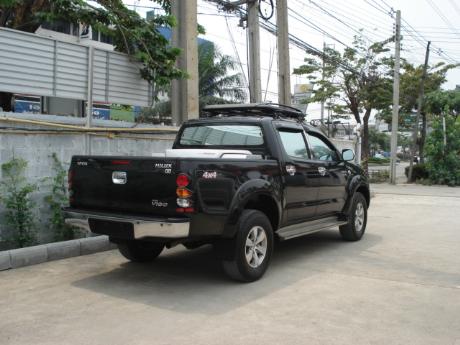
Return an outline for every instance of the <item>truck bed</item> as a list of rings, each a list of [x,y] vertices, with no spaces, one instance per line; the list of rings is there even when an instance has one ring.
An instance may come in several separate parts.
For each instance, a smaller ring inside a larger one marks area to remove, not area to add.
[[[183,157],[179,158],[155,157],[74,156],[71,165],[69,176],[71,191],[70,206],[75,209],[81,209],[97,211],[149,216],[159,216],[172,217],[185,215],[178,210],[176,190],[177,188],[176,179],[179,174],[185,174],[190,177],[191,183],[187,187],[193,194],[194,208],[214,213],[224,213],[229,207],[235,192],[244,182],[255,178],[268,179],[273,175],[278,175],[278,164],[277,160],[255,159],[214,158],[208,159]]]

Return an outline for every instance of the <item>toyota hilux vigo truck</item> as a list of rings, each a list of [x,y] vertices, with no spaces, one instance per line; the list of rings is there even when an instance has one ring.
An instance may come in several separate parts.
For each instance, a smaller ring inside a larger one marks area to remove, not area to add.
[[[318,129],[305,123],[303,113],[295,108],[270,104],[247,104],[243,105],[218,105],[205,107],[205,117],[182,124],[171,150],[148,157],[73,156],[68,174],[70,207],[65,208],[67,223],[90,229],[93,233],[108,235],[124,257],[135,262],[147,262],[155,259],[164,249],[180,244],[190,249],[206,244],[213,245],[226,273],[232,278],[246,282],[255,281],[262,277],[270,263],[275,240],[286,240],[338,226],[342,237],[348,241],[359,241],[365,232],[370,196],[368,181],[361,168],[350,162],[355,158],[352,150],[339,151]]]

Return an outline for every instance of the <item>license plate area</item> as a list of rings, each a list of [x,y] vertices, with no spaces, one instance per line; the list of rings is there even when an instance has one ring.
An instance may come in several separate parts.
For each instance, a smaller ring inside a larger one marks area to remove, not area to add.
[[[114,238],[125,239],[134,239],[134,227],[133,223],[108,220],[95,219],[91,218],[88,220],[91,231],[98,234],[102,234],[107,235]]]

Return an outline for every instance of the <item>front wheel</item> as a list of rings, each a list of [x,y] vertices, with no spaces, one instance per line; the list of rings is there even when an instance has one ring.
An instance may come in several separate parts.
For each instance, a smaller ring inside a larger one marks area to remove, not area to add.
[[[152,261],[159,256],[162,251],[164,247],[163,243],[152,242],[137,240],[131,240],[129,241],[124,241],[118,244],[118,248],[120,253],[127,259],[134,262],[148,262]]]
[[[350,241],[357,241],[361,239],[365,232],[366,227],[367,223],[367,203],[365,198],[362,193],[356,192],[353,198],[350,213],[348,217],[348,223],[344,225],[340,226],[340,233],[343,239]]]
[[[240,218],[238,226],[238,231],[235,238],[227,244],[232,248],[233,260],[223,260],[223,268],[227,275],[233,279],[245,282],[251,282],[260,279],[264,274],[269,264],[273,249],[273,231],[270,222],[264,213],[256,210],[244,210]]]

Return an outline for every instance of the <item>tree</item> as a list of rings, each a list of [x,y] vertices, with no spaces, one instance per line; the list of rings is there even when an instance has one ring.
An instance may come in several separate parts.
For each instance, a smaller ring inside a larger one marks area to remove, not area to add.
[[[431,181],[438,184],[460,185],[460,123],[455,116],[448,114],[444,114],[445,128],[440,117],[435,118],[433,122],[433,129],[428,138],[427,142],[426,153],[427,159],[426,168]]]
[[[239,73],[230,73],[236,69],[236,63],[232,57],[221,53],[218,48],[212,42],[206,42],[199,45],[198,50],[198,55],[199,63],[198,67],[199,73],[199,87],[200,109],[206,105],[210,104],[233,103],[237,103],[244,102],[246,98],[246,93],[243,87],[242,75]]]
[[[199,83],[199,102],[200,112],[203,107],[209,104],[240,103],[245,101],[246,97],[246,93],[243,87],[242,77],[241,73],[232,73],[236,68],[236,63],[232,57],[221,53],[219,49],[211,42],[205,42],[198,45],[198,61]],[[151,122],[155,118],[162,118],[171,114],[171,104],[169,100],[168,101],[160,102],[140,119],[141,122]]]
[[[460,115],[460,91],[455,90],[451,90],[445,91],[439,90],[427,94],[425,98],[425,106],[426,112],[435,115],[450,115],[456,118]]]
[[[326,101],[331,98],[339,99],[334,107],[334,111],[339,114],[352,113],[357,123],[362,124],[362,152],[361,156],[365,170],[367,171],[367,162],[369,155],[369,119],[372,112],[388,108],[391,103],[392,81],[388,76],[383,67],[387,59],[384,54],[389,50],[385,48],[385,43],[376,43],[368,45],[362,36],[356,36],[352,47],[347,47],[342,54],[334,49],[326,48],[324,56],[324,65],[316,58],[305,58],[305,65],[294,70],[294,74],[305,75],[315,82],[317,87],[312,96],[308,101],[310,103]]]
[[[415,66],[402,58],[401,64],[400,87],[400,102],[399,125],[404,128],[412,129],[414,116],[413,115],[416,110],[419,93],[419,89],[424,67],[423,65]],[[424,104],[426,103],[427,95],[432,92],[440,90],[441,86],[446,80],[446,75],[449,70],[456,67],[456,65],[441,63],[436,64],[428,67],[424,87],[425,95]],[[423,155],[427,124],[427,115],[429,112],[424,105],[421,113],[422,123],[421,137],[418,141],[420,157],[423,163]],[[382,112],[379,116],[388,123],[391,123],[391,112]],[[390,60],[390,65],[393,63]]]
[[[398,133],[398,141],[397,139],[398,145],[400,145],[402,148],[402,159],[406,159],[408,158],[406,155],[408,150],[410,146],[411,141],[409,137]]]
[[[156,15],[147,21],[142,18],[134,11],[130,10],[124,5],[122,0],[95,0],[98,6],[93,6],[84,0],[0,0],[0,27],[6,27],[28,32],[35,32],[40,25],[45,22],[51,22],[62,21],[85,24],[111,37],[116,50],[130,55],[142,63],[141,76],[156,87],[161,87],[170,83],[171,79],[185,77],[185,73],[174,66],[181,49],[171,47],[167,39],[159,32],[158,27],[171,27],[175,25],[175,20],[170,11],[170,1],[164,0],[150,0],[162,6],[165,11],[165,15]]]
[[[378,132],[378,131],[374,129],[370,129],[369,132],[369,142],[370,152],[373,156],[378,150],[389,151],[390,149],[390,138],[388,134],[382,132]]]

